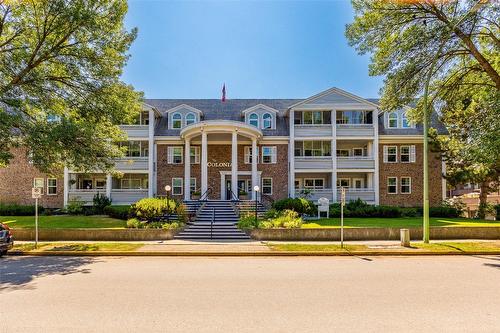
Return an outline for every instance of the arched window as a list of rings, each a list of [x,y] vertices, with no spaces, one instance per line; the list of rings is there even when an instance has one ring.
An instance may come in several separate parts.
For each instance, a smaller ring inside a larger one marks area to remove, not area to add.
[[[192,113],[190,113],[186,115],[186,126],[192,124],[196,122],[196,116]]]
[[[398,126],[398,114],[395,112],[390,112],[388,118],[388,128],[397,128]]]
[[[172,117],[172,128],[175,129],[180,129],[182,126],[182,118],[181,114],[177,113],[175,113]]]
[[[259,122],[258,115],[254,113],[252,113],[249,117],[249,124],[254,126],[258,128],[259,126]]]
[[[411,126],[409,122],[405,111],[403,114],[402,112],[402,128],[410,128]]]
[[[263,116],[263,129],[271,129],[272,127],[272,118],[271,114],[267,113],[266,112]]]

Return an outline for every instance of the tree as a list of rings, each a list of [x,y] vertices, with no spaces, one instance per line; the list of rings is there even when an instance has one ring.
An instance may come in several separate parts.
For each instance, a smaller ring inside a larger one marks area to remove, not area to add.
[[[129,56],[127,52],[136,35],[136,30],[126,31],[123,22],[127,9],[126,0],[35,0],[27,1],[0,0],[0,165],[6,165],[12,157],[11,148],[23,147],[30,151],[30,158],[41,171],[51,171],[66,165],[86,171],[94,169],[108,170],[113,166],[112,159],[123,155],[116,143],[123,138],[117,124],[131,122],[140,109],[141,94],[119,80],[122,70]]]
[[[500,94],[500,2],[462,0],[454,1],[384,1],[352,0],[355,13],[354,22],[346,27],[346,35],[351,45],[356,47],[359,53],[371,53],[370,75],[385,75],[384,86],[381,90],[381,107],[386,110],[394,110],[406,105],[416,104],[410,115],[415,122],[422,119],[422,94],[432,61],[437,57],[436,67],[432,73],[430,85],[430,101],[450,133],[447,137],[435,137],[435,146],[440,148],[445,159],[448,163],[448,173],[450,180],[480,180],[487,195],[489,181],[498,177],[499,149],[500,109],[498,104]]]

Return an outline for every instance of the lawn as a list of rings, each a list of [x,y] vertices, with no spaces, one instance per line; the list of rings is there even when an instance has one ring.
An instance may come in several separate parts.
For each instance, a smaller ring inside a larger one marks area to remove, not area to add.
[[[22,243],[20,244],[15,244],[13,251],[81,251],[134,251],[138,249],[145,244],[139,243],[38,243],[37,249],[34,248],[34,243]]]
[[[422,217],[410,217],[406,218],[344,218],[344,227],[355,228],[371,227],[380,228],[384,227],[403,228],[411,228],[422,227]],[[477,220],[462,218],[430,218],[430,226],[433,227],[480,226],[495,226],[500,227],[500,221]],[[331,218],[329,219],[325,219],[305,221],[301,228],[336,228],[340,227],[340,218]]]
[[[122,229],[126,227],[126,222],[118,219],[100,216],[83,216],[55,215],[53,216],[39,216],[39,228],[44,229],[71,228],[97,228],[118,229]],[[0,216],[0,222],[7,224],[10,228],[34,228],[35,220],[34,216]]]

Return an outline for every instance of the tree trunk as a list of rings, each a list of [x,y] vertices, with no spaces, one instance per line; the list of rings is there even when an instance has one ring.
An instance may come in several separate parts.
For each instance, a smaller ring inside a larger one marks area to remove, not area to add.
[[[487,207],[487,197],[489,189],[489,185],[488,182],[481,182],[480,187],[479,203],[478,212],[478,217],[481,219],[485,219],[486,215]]]

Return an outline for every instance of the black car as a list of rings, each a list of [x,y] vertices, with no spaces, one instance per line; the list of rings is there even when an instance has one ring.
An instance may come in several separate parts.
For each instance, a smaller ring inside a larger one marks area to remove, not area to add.
[[[13,238],[12,233],[10,229],[7,225],[0,223],[0,257],[6,254],[8,250],[10,250],[13,246]]]

